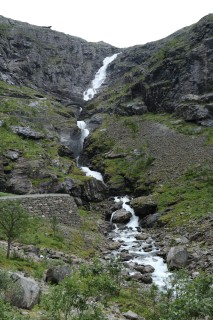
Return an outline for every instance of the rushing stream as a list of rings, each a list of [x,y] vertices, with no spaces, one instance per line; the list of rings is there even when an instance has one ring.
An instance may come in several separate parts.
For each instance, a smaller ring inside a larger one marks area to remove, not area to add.
[[[115,241],[121,244],[118,250],[113,250],[112,255],[114,256],[118,256],[124,251],[129,253],[132,257],[128,262],[130,266],[129,273],[133,275],[136,271],[131,269],[131,265],[149,265],[153,267],[154,271],[152,274],[152,278],[154,283],[161,287],[163,286],[165,281],[170,274],[168,271],[167,267],[162,258],[156,255],[158,251],[152,238],[150,237],[144,240],[138,240],[136,236],[143,234],[143,230],[140,230],[139,223],[139,218],[135,214],[133,208],[130,207],[129,203],[130,199],[126,196],[122,197],[114,197],[115,202],[122,202],[122,208],[131,213],[132,217],[125,227],[116,225],[110,236],[114,242]],[[103,65],[96,74],[91,87],[82,94],[85,101],[92,99],[97,92],[97,89],[104,83],[106,76],[106,71],[109,64],[117,57],[118,53],[104,59]],[[81,151],[83,148],[84,139],[89,135],[89,131],[87,125],[84,121],[78,121],[77,125],[81,130],[81,137],[80,141],[81,145]],[[80,167],[83,172],[88,176],[93,177],[98,180],[103,181],[101,173],[92,170],[87,167]],[[150,250],[146,250],[148,246]],[[112,214],[111,221],[113,217],[113,212]]]

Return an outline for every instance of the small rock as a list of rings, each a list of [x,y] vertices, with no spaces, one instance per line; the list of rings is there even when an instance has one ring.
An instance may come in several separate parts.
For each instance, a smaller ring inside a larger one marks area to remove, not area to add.
[[[139,316],[135,313],[129,310],[128,312],[124,313],[123,314],[124,317],[131,320],[139,320]]]

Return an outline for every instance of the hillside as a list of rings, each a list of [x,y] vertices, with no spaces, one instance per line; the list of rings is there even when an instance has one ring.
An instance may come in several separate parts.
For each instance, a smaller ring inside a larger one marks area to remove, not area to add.
[[[27,308],[19,303],[18,315],[0,300],[0,311],[7,319],[65,319],[54,310],[54,305],[60,309],[59,303],[62,293],[50,298],[55,302],[50,306],[43,296],[55,290],[47,283],[51,277],[56,276],[52,282],[57,283],[70,273],[84,279],[76,288],[87,295],[87,303],[95,306],[104,303],[104,314],[108,320],[139,319],[155,320],[160,318],[170,320],[173,309],[169,309],[171,301],[162,302],[164,298],[151,287],[153,269],[146,271],[131,260],[132,250],[122,240],[112,241],[118,229],[112,230],[113,213],[123,214],[121,200],[115,203],[115,196],[129,196],[139,220],[135,246],[142,242],[146,252],[154,252],[155,258],[162,257],[172,271],[183,267],[195,281],[205,272],[205,292],[211,294],[205,301],[200,298],[208,313],[211,300],[213,261],[212,234],[213,212],[213,62],[213,13],[193,25],[180,30],[166,38],[157,41],[120,50],[105,43],[90,43],[82,39],[54,31],[44,26],[39,27],[0,16],[0,213],[9,205],[11,195],[17,197],[26,195],[36,200],[24,208],[30,212],[30,222],[26,230],[21,233],[12,246],[12,259],[5,259],[7,238],[1,228],[0,243],[0,269],[13,272],[18,271],[34,278],[43,294],[40,305]],[[89,88],[105,57],[111,56],[116,53],[120,53],[107,69],[105,82],[98,90],[94,98],[88,101],[83,101],[83,92]],[[170,265],[169,252],[173,247],[187,251],[187,260],[181,263],[182,255],[175,267]],[[102,174],[104,182],[85,175],[80,166],[86,166]],[[77,120],[84,120],[89,133],[82,148],[82,131],[77,124]],[[59,200],[59,208],[55,214],[40,198],[45,199],[45,194],[50,194],[50,207]],[[110,265],[110,256],[119,251],[122,265]],[[132,231],[122,222],[123,217],[118,223],[121,233]],[[84,291],[87,286],[96,288],[95,297]],[[185,314],[176,314],[175,320],[193,319]],[[162,313],[160,302],[167,303],[168,315]],[[96,320],[104,318],[97,313],[94,317],[74,319]],[[73,209],[77,223],[73,224],[70,217]],[[96,293],[103,290],[99,301]],[[204,314],[212,320],[213,313]],[[4,292],[4,286],[0,284],[0,293]],[[103,265],[96,261],[91,260],[98,257]],[[89,282],[98,275],[97,282]],[[115,283],[108,281],[108,274]],[[67,289],[61,283],[62,292]],[[137,270],[135,278],[132,269]],[[77,282],[71,282],[74,289]],[[183,311],[186,305],[183,300]]]

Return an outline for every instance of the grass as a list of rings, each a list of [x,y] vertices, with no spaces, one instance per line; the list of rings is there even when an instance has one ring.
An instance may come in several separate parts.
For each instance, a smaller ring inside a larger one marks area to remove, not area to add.
[[[161,221],[168,224],[173,227],[181,225],[185,225],[190,224],[193,220],[197,220],[206,216],[213,213],[213,201],[212,197],[213,191],[213,173],[211,169],[207,167],[201,168],[195,168],[188,170],[186,174],[175,181],[166,184],[159,189],[158,187],[156,194],[159,210],[163,211],[169,207],[172,209],[170,211],[161,217]]]

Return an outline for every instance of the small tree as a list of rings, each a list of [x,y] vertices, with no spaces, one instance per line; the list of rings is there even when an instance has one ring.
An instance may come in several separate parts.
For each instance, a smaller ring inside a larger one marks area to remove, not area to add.
[[[19,202],[15,201],[0,201],[0,231],[6,239],[7,241],[7,252],[6,257],[9,258],[10,256],[10,251],[12,242],[18,238],[21,233],[25,230],[28,224],[28,215],[27,213],[20,204]]]

